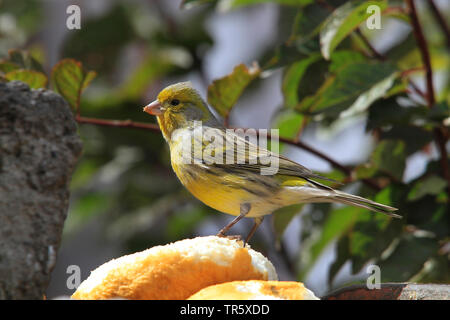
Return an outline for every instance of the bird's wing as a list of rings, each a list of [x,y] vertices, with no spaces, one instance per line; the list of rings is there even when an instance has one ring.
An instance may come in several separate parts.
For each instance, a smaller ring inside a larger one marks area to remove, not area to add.
[[[307,168],[285,157],[258,146],[258,145],[247,140],[243,137],[237,134],[219,129],[215,132],[219,131],[223,134],[225,143],[221,146],[216,146],[214,150],[215,154],[221,153],[224,159],[223,163],[214,163],[211,165],[222,168],[228,171],[233,170],[245,170],[253,172],[261,173],[261,170],[266,170],[272,166],[278,166],[273,175],[278,176],[286,176],[297,177],[306,180],[318,187],[330,189],[328,187],[310,179],[318,179],[332,181],[336,181],[316,174]],[[234,159],[234,161],[225,161],[227,160]]]

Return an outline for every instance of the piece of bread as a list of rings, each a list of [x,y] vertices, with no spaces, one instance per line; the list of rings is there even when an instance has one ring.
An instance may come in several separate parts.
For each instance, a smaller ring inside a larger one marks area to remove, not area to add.
[[[209,236],[183,240],[163,246],[157,246],[149,249],[112,260],[95,269],[91,274],[77,289],[71,298],[78,299],[111,299],[115,298],[136,299],[186,299],[201,289],[216,284],[237,280],[278,280],[277,274],[271,262],[260,253],[253,250],[248,247],[242,247],[242,241],[221,237]]]
[[[249,281],[235,281],[209,286],[192,295],[188,300],[319,300],[312,291],[308,290],[301,282],[280,281],[247,280]]]

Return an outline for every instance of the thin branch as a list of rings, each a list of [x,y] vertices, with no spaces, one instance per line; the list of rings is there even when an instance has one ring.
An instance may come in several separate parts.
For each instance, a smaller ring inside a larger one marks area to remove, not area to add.
[[[375,58],[382,61],[386,60],[386,57],[380,53],[373,47],[368,39],[362,33],[359,27],[355,30],[355,32],[360,38],[364,43],[370,50]]]
[[[160,128],[157,124],[136,122],[129,120],[118,120],[108,119],[90,118],[86,117],[76,116],[76,121],[79,123],[97,125],[101,126],[116,127],[123,127],[140,129],[147,130],[154,132],[160,132]],[[300,141],[295,141],[287,138],[279,137],[279,141],[287,144],[295,146],[304,150],[326,161],[333,167],[343,172],[350,178],[352,174],[352,170],[336,161],[325,154],[306,144]],[[361,180],[367,185],[371,187],[376,190],[381,190],[377,183],[371,180],[366,179]],[[271,139],[271,136],[268,132],[267,138]]]
[[[440,159],[440,164],[443,176],[445,177],[448,183],[447,186],[447,192],[450,199],[450,170],[448,164],[448,157],[446,148],[446,144],[448,137],[446,137],[445,132],[445,128],[435,128],[434,131],[435,139],[441,156]]]
[[[102,126],[117,127],[124,127],[141,129],[148,130],[155,132],[160,132],[160,127],[156,124],[148,123],[134,122],[130,120],[120,120],[104,119],[81,117],[76,117],[76,121],[80,123],[98,125]],[[296,146],[309,152],[326,161],[336,168],[348,175],[352,174],[351,173],[351,169],[347,168],[323,153],[304,143],[300,141],[294,141],[290,139],[279,137],[279,141],[291,145]],[[266,138],[271,139],[270,133],[268,133]]]
[[[432,74],[432,69],[430,60],[430,56],[426,41],[421,27],[418,18],[415,5],[413,0],[406,0],[409,10],[409,12],[413,28],[414,35],[421,54],[423,63],[425,67],[426,73],[427,97],[427,101],[429,109],[435,104],[435,100],[433,83]]]
[[[229,127],[229,113],[227,113],[223,118],[223,123],[225,127]]]
[[[300,136],[301,136],[307,124],[308,124],[308,120],[306,114],[303,119],[299,129],[298,130],[296,134],[296,136],[294,140],[296,142],[300,140]]]
[[[124,127],[141,129],[148,130],[155,132],[160,132],[160,128],[157,124],[147,123],[134,122],[130,120],[117,120],[107,119],[89,118],[85,117],[77,116],[76,121],[80,123],[97,125],[101,126],[118,127]]]
[[[286,138],[278,137],[279,141],[291,145],[296,146],[326,161],[333,167],[341,171],[347,175],[347,177],[351,177],[349,182],[353,180],[352,178],[352,170],[326,155],[301,141],[296,141]],[[362,179],[362,182],[376,190],[380,190],[380,186],[377,183],[370,179]],[[267,133],[267,138],[271,139],[271,134]]]
[[[383,12],[383,14],[388,15],[397,14],[395,13],[402,14],[407,14],[407,12],[403,7],[399,6],[393,6],[386,8]]]
[[[420,96],[426,101],[427,100],[427,96],[426,93],[425,93],[410,79],[409,78],[409,83],[414,91],[415,92]]]
[[[432,69],[430,60],[430,56],[426,41],[420,24],[418,18],[415,5],[413,0],[406,0],[408,6],[414,33],[426,71],[427,96],[427,103],[429,108],[433,107],[435,103],[434,88],[433,89]],[[448,164],[448,156],[446,148],[446,143],[448,139],[445,127],[436,127],[433,131],[436,143],[440,153],[440,164],[443,176],[444,176],[448,183],[447,190],[448,195],[450,196],[450,170]]]
[[[414,92],[423,98],[425,102],[427,99],[426,93],[423,92],[409,76],[413,73],[419,72],[421,71],[425,71],[425,69],[423,66],[419,66],[421,67],[418,67],[402,71],[400,76],[403,78],[407,78],[408,81]],[[409,90],[406,92],[411,93],[413,93]]]
[[[321,152],[308,145],[303,142],[299,141],[294,141],[286,138],[280,137],[279,136],[279,141],[290,145],[296,146],[326,161],[333,167],[343,172],[347,175],[351,175],[352,171],[348,168]],[[271,138],[270,134],[266,134],[269,139]]]
[[[280,142],[295,146],[304,150],[326,161],[333,167],[341,171],[347,175],[351,175],[352,171],[351,169],[343,165],[331,158],[325,154],[308,145],[303,142],[279,136],[276,137]],[[267,139],[272,139],[272,135],[268,132],[265,132]],[[240,129],[247,130],[250,128],[240,128],[230,127],[230,129]],[[257,128],[256,132],[259,137],[260,132]]]
[[[410,74],[418,72],[425,71],[425,68],[422,66],[418,66],[420,67],[416,67],[409,69],[405,70],[401,72],[401,77],[408,77]]]
[[[80,117],[81,109],[81,96],[82,88],[80,87],[78,91],[77,96],[75,108],[76,116],[77,118]]]
[[[317,3],[324,8],[330,11],[334,11],[335,8],[326,1],[324,0],[317,0]]]
[[[447,46],[450,50],[450,30],[445,20],[439,11],[433,0],[428,0],[428,6],[429,4],[431,10],[437,21],[444,34],[446,39]]]

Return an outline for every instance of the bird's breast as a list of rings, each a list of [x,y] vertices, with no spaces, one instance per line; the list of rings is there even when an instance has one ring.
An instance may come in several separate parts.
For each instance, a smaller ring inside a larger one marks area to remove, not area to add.
[[[240,215],[240,205],[244,203],[249,203],[252,207],[247,217],[256,217],[272,213],[274,210],[287,205],[280,188],[277,183],[273,181],[271,177],[263,176],[255,173],[242,171],[231,171],[221,167],[216,167],[203,164],[187,164],[179,161],[179,157],[172,157],[172,166],[177,176],[181,182],[194,196],[207,205],[219,211],[233,215]]]

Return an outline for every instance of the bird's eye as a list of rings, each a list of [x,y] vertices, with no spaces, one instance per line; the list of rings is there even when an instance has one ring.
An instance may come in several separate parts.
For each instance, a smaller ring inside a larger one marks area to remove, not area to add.
[[[177,99],[172,99],[174,100],[171,100],[170,104],[173,106],[175,106],[179,104],[181,102]]]

